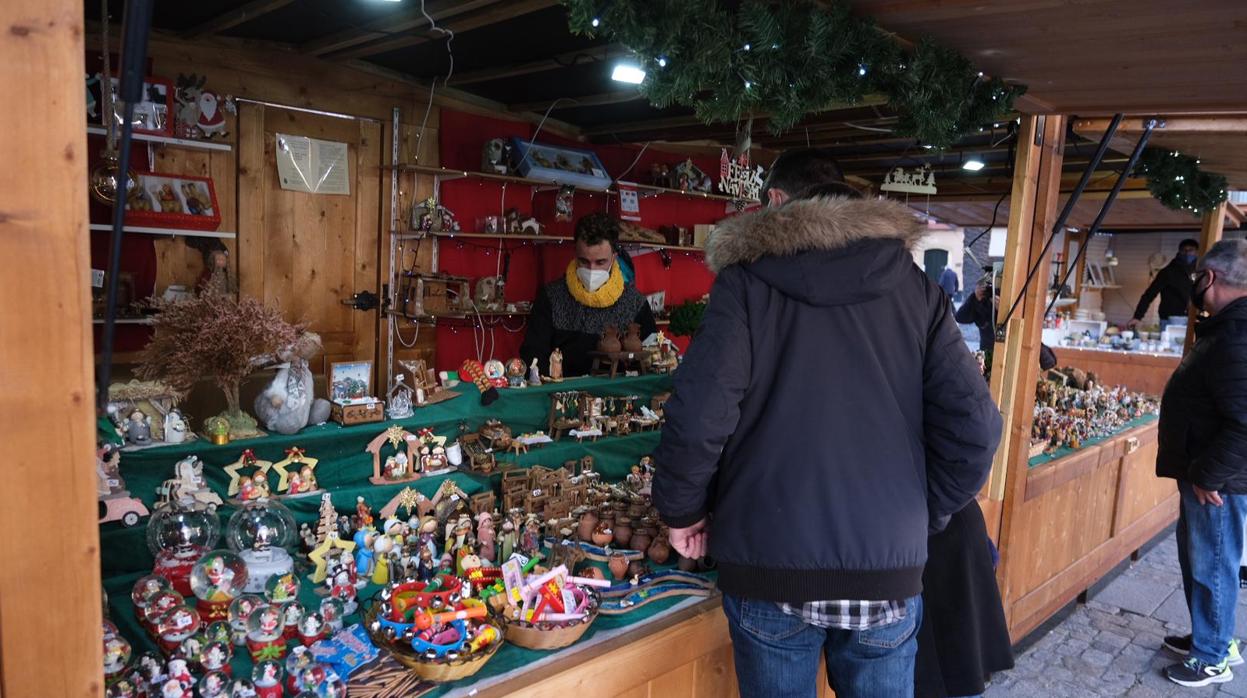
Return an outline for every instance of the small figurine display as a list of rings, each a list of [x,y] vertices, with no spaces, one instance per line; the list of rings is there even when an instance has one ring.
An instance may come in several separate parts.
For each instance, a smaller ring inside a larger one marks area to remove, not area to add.
[[[286,654],[286,646],[283,640],[284,629],[282,612],[279,607],[266,605],[260,607],[251,613],[246,622],[246,643],[253,660],[257,662],[269,659],[281,659]]]
[[[713,187],[712,181],[698,166],[694,164],[691,158],[675,166],[673,173],[675,181],[673,185],[668,185],[683,191],[710,192]]]
[[[307,456],[302,448],[296,446],[285,450],[286,458],[273,464],[271,468],[279,474],[278,492],[286,498],[292,498],[321,493],[315,474],[315,469],[320,460]]]
[[[285,672],[281,663],[273,660],[265,660],[255,664],[252,669],[251,680],[255,690],[257,698],[283,698],[283,688],[282,684]]]
[[[116,444],[105,443],[96,451],[97,492],[102,512],[99,524],[120,520],[124,526],[129,527],[137,525],[141,517],[148,516],[150,512],[141,500],[131,496],[120,474],[120,450]]]
[[[209,622],[227,619],[230,604],[246,590],[248,579],[248,568],[243,559],[233,552],[225,550],[213,550],[205,555],[194,565],[190,577],[190,585],[193,593],[198,600],[197,609],[202,619]]]
[[[146,535],[149,549],[155,559],[153,572],[169,580],[176,591],[184,596],[191,596],[190,576],[192,568],[206,552],[214,548],[220,534],[219,518],[205,510],[185,507],[176,504],[156,511],[148,522]]]
[[[389,427],[371,441],[365,449],[373,458],[373,475],[369,481],[378,485],[410,482],[424,476],[446,470],[444,451],[445,437],[434,436],[430,430],[423,429],[414,434],[396,424]],[[434,449],[442,449],[440,460],[429,457]],[[382,452],[388,445],[390,452],[382,462]]]
[[[1099,385],[1096,375],[1072,368],[1052,370],[1037,386],[1031,438],[1031,456],[1050,454],[1062,448],[1078,450],[1094,439],[1104,438],[1120,431],[1132,420],[1157,413],[1159,409],[1156,399],[1120,386],[1109,388]]]
[[[273,464],[269,461],[257,458],[252,449],[245,449],[240,455],[238,460],[224,467],[224,471],[230,476],[230,481],[227,491],[228,496],[236,496],[240,502],[245,502],[270,497],[270,492],[267,474]],[[250,474],[243,474],[239,471],[245,468],[250,470]]]
[[[124,425],[124,430],[126,442],[131,445],[142,446],[150,445],[152,438],[151,419],[140,410],[136,408],[130,412]]]
[[[422,232],[459,232],[461,228],[453,213],[447,208],[439,204],[433,196],[413,207],[411,224],[413,229]]]
[[[189,75],[180,74],[176,81],[175,97],[177,104],[175,135],[180,138],[195,139],[210,139],[217,135],[227,136],[224,112],[235,113],[236,109],[233,100],[228,97],[223,99],[215,93],[205,90],[207,76]]]
[[[481,168],[482,172],[494,174],[509,174],[512,147],[505,139],[495,138],[485,142],[482,151],[482,163]]]
[[[552,382],[563,382],[563,355],[561,349],[555,348],[551,353],[549,359],[549,374],[548,379]]]

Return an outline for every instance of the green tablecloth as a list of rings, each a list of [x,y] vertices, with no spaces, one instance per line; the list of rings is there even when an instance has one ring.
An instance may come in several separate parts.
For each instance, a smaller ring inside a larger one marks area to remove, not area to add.
[[[1106,436],[1092,439],[1083,444],[1084,448],[1101,443],[1106,440],[1131,429],[1148,424],[1158,419],[1158,415],[1145,415],[1128,422],[1115,432]],[[1030,458],[1027,467],[1031,468],[1046,464],[1077,452],[1069,447],[1062,447],[1050,453],[1046,453]]]
[[[487,418],[498,418],[516,433],[546,429],[551,392],[583,389],[602,396],[637,395],[645,399],[670,389],[669,376],[643,376],[617,379],[583,378],[519,390],[503,390],[499,399],[488,407],[481,406],[478,391],[471,384],[457,386],[462,396],[417,411],[413,418],[347,427],[331,423],[307,428],[295,436],[275,435],[215,446],[203,441],[122,453],[120,471],[131,494],[150,506],[157,500],[155,489],[174,474],[174,463],[192,453],[204,462],[204,475],[210,487],[225,499],[229,478],[222,467],[236,461],[244,449],[252,449],[258,458],[275,462],[284,458],[286,449],[297,446],[319,461],[315,471],[319,486],[330,491],[338,511],[353,511],[357,496],[363,496],[376,512],[405,485],[371,485],[372,461],[364,446],[390,425],[397,423],[412,431],[427,427],[440,435],[454,436],[461,420],[474,430]],[[145,544],[145,521],[130,529],[116,522],[100,526],[102,571],[114,621],[138,651],[155,647],[135,618],[128,593],[136,580],[152,568],[153,560]],[[609,481],[621,480],[639,459],[656,447],[660,433],[653,431],[581,442],[565,437],[559,442],[533,448],[525,455],[499,454],[500,467],[507,462],[526,467],[536,464],[555,466],[586,454],[594,455],[596,469]],[[501,476],[459,472],[420,479],[408,484],[430,497],[449,476],[469,495],[498,487]],[[677,603],[680,599],[659,600],[625,616],[598,619],[589,634],[636,623]],[[509,646],[502,649],[481,674],[496,675],[525,664],[540,653]],[[283,500],[300,523],[317,521],[319,496]],[[299,597],[313,608],[320,602],[306,578]],[[234,509],[226,504],[220,511],[223,527]],[[250,658],[238,658],[236,668],[249,670]],[[371,585],[360,594],[361,599],[370,597],[378,588]],[[270,487],[276,490],[277,473],[270,473]]]

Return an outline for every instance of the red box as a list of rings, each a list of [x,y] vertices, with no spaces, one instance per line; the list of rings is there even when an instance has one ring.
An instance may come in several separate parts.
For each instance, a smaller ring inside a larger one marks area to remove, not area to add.
[[[139,190],[131,192],[126,205],[125,221],[129,225],[200,230],[217,230],[221,221],[219,206],[211,178],[155,173],[141,173],[138,177]]]

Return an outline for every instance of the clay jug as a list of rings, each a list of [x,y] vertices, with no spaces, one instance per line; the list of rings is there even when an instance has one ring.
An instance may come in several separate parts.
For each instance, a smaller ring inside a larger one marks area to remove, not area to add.
[[[633,550],[646,551],[653,540],[653,531],[646,528],[637,528],[633,533],[629,544]]]
[[[655,538],[647,550],[647,554],[650,560],[657,564],[661,565],[666,563],[670,556],[671,552],[669,541],[665,535],[661,534]]]
[[[612,554],[609,559],[608,566],[611,572],[612,576],[615,580],[622,580],[626,575],[629,566],[629,562],[623,554],[618,552]]]
[[[593,509],[589,509],[580,515],[577,531],[577,536],[579,540],[587,542],[591,541],[595,529],[599,521],[597,513]]]
[[[622,346],[624,351],[634,353],[640,352],[643,348],[642,339],[640,336],[640,325],[636,323],[629,324],[626,336],[622,339]]]
[[[613,530],[609,527],[605,521],[599,522],[592,535],[592,543],[600,547],[608,545],[613,539]]]
[[[621,548],[627,548],[630,540],[633,536],[633,530],[631,524],[631,520],[627,517],[619,517],[614,527],[614,540],[617,546]]]
[[[678,569],[687,572],[692,572],[696,571],[698,564],[696,560],[685,557],[681,555],[678,560],[677,565]]]
[[[589,565],[584,565],[576,570],[577,576],[593,579],[605,580],[605,575],[601,569],[595,566]]]
[[[613,353],[617,353],[622,351],[622,347],[619,336],[618,329],[612,325],[608,325],[604,330],[597,347],[598,352]]]

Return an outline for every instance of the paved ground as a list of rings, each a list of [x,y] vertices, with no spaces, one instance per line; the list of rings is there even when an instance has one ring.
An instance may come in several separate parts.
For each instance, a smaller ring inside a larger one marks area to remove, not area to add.
[[[1160,669],[1178,660],[1160,646],[1163,635],[1189,633],[1189,618],[1182,592],[1175,540],[1172,533],[1140,560],[1097,593],[1018,657],[1015,670],[997,676],[985,695],[989,698],[1075,698],[1085,696],[1128,696],[1132,698],[1151,698],[1174,695],[1247,697],[1247,664],[1237,668],[1235,680],[1198,689],[1183,688],[1165,679]],[[1247,594],[1240,594],[1236,637],[1247,639]]]

